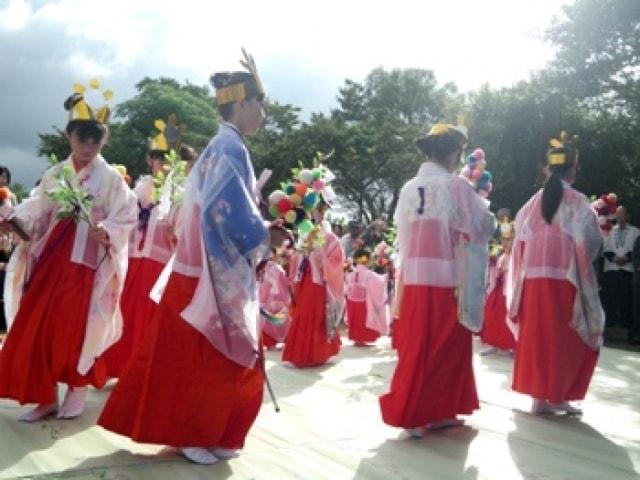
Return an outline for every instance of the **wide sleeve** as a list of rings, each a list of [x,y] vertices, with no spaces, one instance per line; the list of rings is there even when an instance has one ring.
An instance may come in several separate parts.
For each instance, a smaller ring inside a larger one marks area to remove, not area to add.
[[[579,304],[588,332],[585,332],[585,340],[594,350],[601,346],[605,319],[599,296],[597,280],[593,265],[599,253],[602,243],[602,238],[595,214],[585,201],[576,212],[572,228],[574,236],[575,248],[575,257],[578,281],[577,290]]]
[[[207,252],[229,265],[235,261],[237,254],[253,261],[252,252],[262,245],[264,251],[269,237],[267,228],[246,179],[248,171],[245,165],[247,158],[236,158],[224,152],[211,163],[205,177],[203,191],[202,226]]]

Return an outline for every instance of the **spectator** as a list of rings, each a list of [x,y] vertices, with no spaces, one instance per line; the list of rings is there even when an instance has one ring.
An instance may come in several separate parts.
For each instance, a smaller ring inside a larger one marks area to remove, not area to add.
[[[628,224],[629,215],[625,206],[619,206],[617,213],[617,223],[612,229],[611,234],[604,239],[603,253],[604,259],[604,267],[602,297],[606,318],[606,325],[629,328],[631,324],[632,308],[632,279],[634,270],[632,262],[632,255],[634,244],[640,233],[640,229]]]
[[[348,221],[348,231],[345,235],[341,237],[341,241],[342,245],[345,255],[348,259],[352,258],[354,253],[356,249],[360,248],[364,244],[360,236],[362,231],[363,227],[359,222],[355,220]]]

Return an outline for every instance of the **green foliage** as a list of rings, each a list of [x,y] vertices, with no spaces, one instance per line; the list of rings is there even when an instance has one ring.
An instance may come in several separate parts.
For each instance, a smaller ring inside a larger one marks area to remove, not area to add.
[[[63,165],[53,176],[59,183],[58,187],[45,193],[48,198],[57,203],[59,207],[56,218],[60,220],[70,218],[77,222],[84,221],[90,225],[94,225],[90,213],[92,206],[92,198],[86,191],[73,187],[71,180],[73,176],[73,171],[71,165]]]

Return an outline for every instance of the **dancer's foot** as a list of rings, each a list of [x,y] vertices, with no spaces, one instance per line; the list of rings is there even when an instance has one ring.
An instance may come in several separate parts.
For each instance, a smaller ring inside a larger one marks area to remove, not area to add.
[[[581,408],[576,407],[572,405],[568,402],[564,402],[559,404],[550,404],[550,407],[554,410],[564,412],[569,415],[581,415],[583,412]]]
[[[19,421],[26,422],[33,422],[38,421],[54,413],[58,410],[58,402],[47,404],[40,404],[28,412],[19,417]]]
[[[428,424],[426,427],[429,431],[434,431],[441,430],[447,428],[463,425],[464,421],[461,419],[453,418],[451,419],[446,419]]]
[[[531,411],[532,414],[537,415],[553,414],[554,410],[550,404],[546,400],[533,398],[533,401]]]
[[[58,411],[57,418],[62,419],[69,419],[77,417],[83,413],[88,389],[87,387],[73,387],[69,386],[63,403],[61,407]]]
[[[424,429],[421,427],[417,427],[415,428],[406,428],[404,432],[408,433],[411,438],[422,438],[424,434]]]
[[[210,452],[219,459],[225,459],[237,457],[239,454],[239,450],[235,449],[227,449],[219,447],[214,447],[209,449]]]
[[[197,447],[188,447],[184,448],[180,448],[178,451],[186,458],[194,463],[205,465],[209,465],[214,464],[218,461],[218,457],[205,448]]]

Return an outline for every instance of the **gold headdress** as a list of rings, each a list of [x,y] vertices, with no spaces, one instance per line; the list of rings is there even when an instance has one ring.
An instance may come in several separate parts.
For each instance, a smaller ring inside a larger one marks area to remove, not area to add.
[[[149,150],[169,151],[171,149],[177,151],[180,147],[182,135],[186,130],[186,125],[182,124],[178,126],[177,123],[177,118],[175,114],[170,114],[166,123],[161,119],[156,119],[153,126],[160,132],[149,139]]]
[[[82,84],[76,83],[73,87],[74,93],[65,103],[65,108],[69,110],[69,121],[75,120],[86,121],[95,121],[106,125],[109,121],[111,111],[107,103],[113,96],[113,91],[107,90],[102,92],[105,104],[96,109],[95,104],[92,108],[87,102],[85,98],[86,87]],[[96,90],[100,90],[100,85],[98,79],[94,78],[90,80],[89,88]]]
[[[427,137],[432,136],[437,136],[451,133],[457,137],[461,145],[465,144],[468,138],[468,133],[467,128],[464,124],[464,118],[461,114],[458,118],[458,125],[447,124],[443,123],[437,123],[433,125],[427,134]]]
[[[216,90],[216,96],[217,104],[221,105],[243,100],[247,97],[247,89],[246,89],[248,82],[241,82],[222,87]],[[242,48],[242,53],[244,58],[240,60],[240,64],[250,73],[252,77],[250,81],[254,82],[258,93],[264,96],[265,92],[253,57]]]
[[[567,160],[567,148],[575,149],[575,145],[577,141],[577,135],[573,135],[570,139],[565,131],[561,131],[559,139],[552,138],[549,142],[551,149],[548,155],[548,166],[557,166],[566,164]]]

